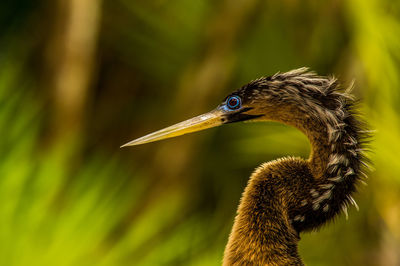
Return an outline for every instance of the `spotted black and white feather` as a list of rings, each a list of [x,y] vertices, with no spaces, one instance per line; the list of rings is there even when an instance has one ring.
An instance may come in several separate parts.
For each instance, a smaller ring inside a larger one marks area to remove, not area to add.
[[[267,104],[265,110],[277,108],[283,109],[287,106],[295,106],[290,114],[287,114],[288,118],[284,118],[287,112],[272,111],[268,118],[274,120],[286,123],[300,128],[304,127],[310,138],[320,138],[313,144],[318,154],[328,157],[324,163],[318,165],[321,169],[320,176],[314,176],[302,185],[301,189],[308,190],[301,199],[298,206],[290,210],[290,219],[297,231],[315,229],[341,212],[347,216],[347,209],[349,205],[354,205],[358,210],[358,206],[352,196],[358,184],[367,175],[363,174],[368,171],[369,161],[364,152],[368,143],[369,135],[366,126],[357,113],[357,102],[351,93],[353,84],[344,92],[336,78],[319,76],[305,68],[301,68],[285,73],[278,73],[272,76],[260,78],[249,83],[234,93],[240,95],[249,106]],[[304,125],[308,120],[317,125],[316,132]],[[298,113],[300,122],[293,122],[294,113]]]

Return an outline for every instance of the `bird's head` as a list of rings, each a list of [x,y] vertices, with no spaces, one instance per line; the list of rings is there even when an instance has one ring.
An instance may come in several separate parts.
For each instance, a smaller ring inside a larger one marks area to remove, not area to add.
[[[301,82],[308,78],[312,78],[317,82],[323,82],[316,85],[325,85],[326,80],[318,79],[316,75],[311,72],[308,72],[306,68],[302,68],[282,74],[277,74],[270,77],[265,77],[252,81],[244,86],[228,95],[214,110],[149,134],[122,145],[121,147],[137,145],[157,141],[182,135],[226,124],[231,123],[245,121],[256,121],[275,120],[278,116],[280,121],[285,122],[285,116],[290,116],[293,120],[294,112],[298,111],[296,97],[299,99],[298,94],[301,93],[301,88],[295,84]]]

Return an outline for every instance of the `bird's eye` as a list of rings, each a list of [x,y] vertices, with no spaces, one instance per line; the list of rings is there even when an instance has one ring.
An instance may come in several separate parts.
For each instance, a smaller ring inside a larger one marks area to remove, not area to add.
[[[229,109],[234,110],[235,110],[241,107],[241,98],[239,96],[233,95],[235,96],[231,96],[227,99],[226,104]]]

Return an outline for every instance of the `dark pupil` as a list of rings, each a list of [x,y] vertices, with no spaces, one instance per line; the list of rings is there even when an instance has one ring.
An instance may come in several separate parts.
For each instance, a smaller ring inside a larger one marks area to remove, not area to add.
[[[236,97],[233,97],[229,99],[228,103],[229,107],[234,108],[238,107],[239,101]]]

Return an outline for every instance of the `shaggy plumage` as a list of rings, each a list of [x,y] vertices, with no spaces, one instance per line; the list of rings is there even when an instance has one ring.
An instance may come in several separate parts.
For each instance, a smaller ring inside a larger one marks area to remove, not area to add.
[[[356,103],[349,90],[342,92],[336,79],[332,77],[322,77],[304,68],[284,73],[278,73],[270,77],[264,77],[253,81],[231,94],[241,97],[243,106],[251,120],[262,121],[277,121],[298,128],[308,137],[313,148],[308,160],[288,157],[263,164],[254,171],[243,194],[224,256],[224,265],[303,265],[297,251],[300,232],[316,229],[332,219],[341,212],[347,213],[348,204],[357,205],[352,197],[358,183],[365,176],[363,168],[368,166],[364,151],[368,136],[364,123],[360,120],[355,110]],[[223,123],[233,122],[229,117]]]

